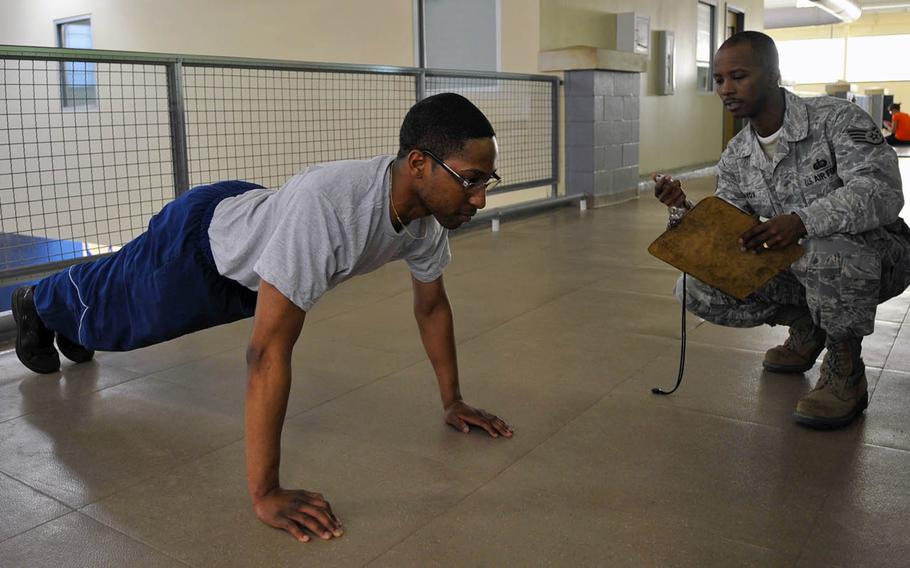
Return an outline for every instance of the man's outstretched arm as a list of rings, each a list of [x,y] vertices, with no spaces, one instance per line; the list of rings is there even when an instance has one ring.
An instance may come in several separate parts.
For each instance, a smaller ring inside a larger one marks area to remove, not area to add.
[[[471,407],[462,400],[459,385],[452,310],[445,291],[442,276],[436,280],[428,283],[422,282],[412,277],[414,300],[414,311],[423,344],[436,374],[447,423],[463,432],[468,432],[470,424],[484,428],[493,437],[512,437],[512,431],[509,425],[502,419],[481,409]]]
[[[245,409],[245,441],[248,487],[256,514],[267,525],[284,530],[302,542],[310,540],[308,532],[320,538],[327,539],[342,535],[342,526],[321,494],[302,490],[288,490],[281,487],[279,477],[281,433],[286,412],[291,382],[291,354],[305,320],[305,312],[287,299],[274,286],[261,280],[252,335],[247,351],[248,379]]]

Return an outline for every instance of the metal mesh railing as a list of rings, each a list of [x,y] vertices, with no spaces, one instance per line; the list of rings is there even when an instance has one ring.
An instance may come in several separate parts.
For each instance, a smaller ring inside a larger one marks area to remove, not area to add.
[[[429,76],[426,80],[426,95],[431,95],[444,92],[456,92],[468,98],[484,112],[496,130],[500,154],[497,161],[499,173],[510,187],[525,185],[553,177],[553,154],[554,142],[552,124],[554,114],[552,86],[549,82],[522,81],[454,76]]]
[[[164,65],[96,63],[94,75],[98,99],[70,98],[64,106],[60,81],[62,61],[0,59],[0,72],[4,91],[0,101],[0,271],[68,260],[110,251],[139,234],[150,216],[174,196],[166,86]]]
[[[401,120],[414,101],[415,81],[414,76],[362,73],[339,73],[298,70],[198,67],[184,66],[184,76],[190,187],[218,179],[246,179],[271,187],[277,187],[307,165],[334,160],[367,158],[397,151],[397,135]]]
[[[247,179],[274,188],[308,165],[332,160],[364,158],[397,151],[397,136],[402,118],[419,97],[447,91],[463,93],[486,113],[497,132],[501,152],[497,165],[504,182],[496,192],[556,184],[556,79],[552,77],[424,70],[420,69],[311,64],[78,50],[0,47],[0,285],[20,281],[115,250],[142,232],[151,216],[188,187],[225,179]],[[0,312],[5,293],[0,289]]]

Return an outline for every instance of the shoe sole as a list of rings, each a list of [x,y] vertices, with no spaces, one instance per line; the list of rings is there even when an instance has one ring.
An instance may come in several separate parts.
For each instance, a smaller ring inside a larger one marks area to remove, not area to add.
[[[21,363],[33,372],[41,374],[49,374],[59,372],[59,367],[52,370],[34,366],[22,355],[21,340],[21,335],[19,332],[20,306],[22,293],[21,288],[15,290],[11,299],[11,307],[14,321],[17,327],[16,340],[16,354]]]
[[[793,418],[797,423],[810,428],[821,430],[832,430],[841,428],[848,425],[860,414],[868,407],[868,392],[861,397],[858,403],[851,412],[844,416],[835,418],[820,418],[801,414],[794,411]]]
[[[56,336],[56,341],[57,347],[60,353],[69,360],[77,364],[87,362],[92,360],[94,356],[94,350],[87,350],[83,347],[79,346],[74,346],[69,341],[65,339],[61,342],[61,337],[58,333]]]

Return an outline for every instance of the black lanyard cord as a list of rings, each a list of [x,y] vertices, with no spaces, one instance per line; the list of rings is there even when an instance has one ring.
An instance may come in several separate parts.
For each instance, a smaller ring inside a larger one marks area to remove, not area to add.
[[[652,394],[665,395],[669,395],[675,392],[679,387],[682,381],[684,372],[686,352],[686,273],[683,273],[682,280],[682,298],[681,321],[681,341],[680,360],[678,374],[676,383],[672,390],[666,391],[658,387],[651,388]]]

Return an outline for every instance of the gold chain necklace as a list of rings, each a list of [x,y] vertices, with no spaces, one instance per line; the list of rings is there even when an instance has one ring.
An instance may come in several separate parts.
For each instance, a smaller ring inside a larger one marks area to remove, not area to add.
[[[392,187],[393,171],[394,163],[390,170],[390,205],[397,221],[407,235],[414,240],[422,240],[427,237],[429,228],[426,228],[424,233],[422,236],[418,237],[411,233],[401,219],[394,205],[394,202],[392,194]]]

